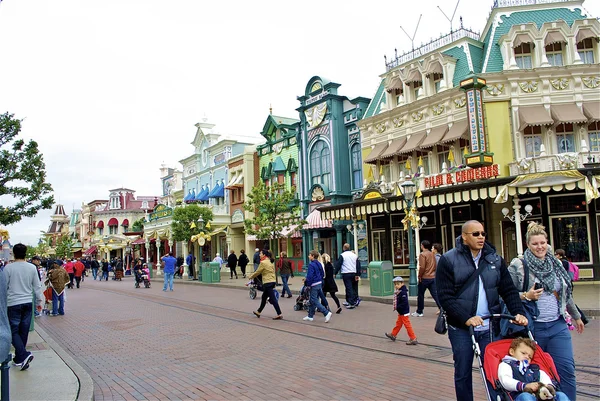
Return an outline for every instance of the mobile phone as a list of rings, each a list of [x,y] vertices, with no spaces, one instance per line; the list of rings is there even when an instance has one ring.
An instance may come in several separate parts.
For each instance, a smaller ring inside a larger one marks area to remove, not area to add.
[[[541,283],[537,282],[536,282],[534,286],[534,290],[542,289],[543,287]]]

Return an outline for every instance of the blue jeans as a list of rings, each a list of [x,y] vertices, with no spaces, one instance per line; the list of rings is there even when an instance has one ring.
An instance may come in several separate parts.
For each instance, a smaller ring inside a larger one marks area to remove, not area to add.
[[[536,399],[535,395],[531,394],[532,393],[523,392],[516,397],[514,401],[536,401]],[[556,397],[553,399],[556,401],[570,401],[569,399],[564,393],[560,392],[556,392]]]
[[[104,280],[108,281],[108,271],[104,271],[102,272],[102,276],[100,280],[101,281],[102,279],[106,279]]]
[[[418,285],[417,313],[422,314],[424,309],[424,298],[426,290],[428,289],[432,297],[438,306],[439,309],[439,305],[437,297],[437,293],[435,283],[435,279],[421,279],[421,281]]]
[[[167,285],[172,292],[173,290],[173,283],[174,273],[169,273],[165,272],[163,291],[167,291]]]
[[[351,305],[355,305],[357,301],[357,294],[354,289],[354,283],[356,280],[356,273],[342,273],[342,277],[345,288],[346,301]]]
[[[98,272],[98,268],[92,268],[92,274],[95,281],[97,278]]]
[[[56,292],[53,288],[52,293],[52,312],[55,316],[57,314],[64,315],[64,292],[59,295],[58,296]]]
[[[560,390],[572,401],[576,401],[576,384],[574,358],[571,335],[564,320],[561,316],[559,319],[553,322],[544,323],[540,322],[535,322],[535,338],[542,350],[550,354],[556,366],[558,374],[560,378]]]
[[[308,316],[312,318],[315,313],[315,309],[322,313],[325,317],[329,312],[326,308],[320,301],[326,299],[322,290],[322,284],[318,284],[310,287],[310,304],[308,312]]]
[[[12,343],[15,349],[15,356],[13,360],[16,363],[22,363],[30,353],[26,349],[28,339],[28,335],[31,322],[33,306],[31,302],[27,303],[8,307],[7,310],[8,319],[10,324],[12,337]]]
[[[290,277],[290,275],[288,274],[282,274],[281,277],[283,285],[282,294],[282,296],[285,296],[286,292],[291,296],[292,296],[292,293],[288,285],[288,281]]]
[[[468,330],[459,329],[449,325],[448,328],[448,334],[452,348],[454,364],[454,376],[456,397],[457,401],[473,401],[472,374],[472,369],[474,354],[472,341]],[[490,330],[475,332],[475,340],[479,345],[482,363],[486,346],[492,341]]]

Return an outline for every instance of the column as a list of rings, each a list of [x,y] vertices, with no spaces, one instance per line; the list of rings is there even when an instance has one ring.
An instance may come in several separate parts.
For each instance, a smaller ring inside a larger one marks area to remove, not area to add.
[[[343,225],[337,225],[335,226],[336,232],[337,257],[338,256],[342,253],[343,245],[342,231],[344,227]]]
[[[157,276],[161,276],[162,274],[160,268],[160,255],[161,241],[158,237],[155,242],[156,246],[156,250],[157,248],[156,254],[157,258],[156,262],[156,266]]]
[[[513,198],[514,221],[516,226],[515,229],[517,252],[519,258],[522,258],[523,254],[523,242],[521,230],[521,216],[520,211],[521,207],[519,203],[519,198],[515,195]]]
[[[415,255],[417,255],[415,262],[416,262],[417,273],[418,273],[419,265],[418,255],[420,254],[420,227],[418,226],[414,228],[415,234]]]
[[[184,255],[180,255],[184,258],[183,271],[183,273],[182,278],[186,278],[185,279],[189,278],[188,270],[189,270],[188,266],[186,262],[188,251],[186,244],[186,241],[181,241],[181,247],[183,254]]]

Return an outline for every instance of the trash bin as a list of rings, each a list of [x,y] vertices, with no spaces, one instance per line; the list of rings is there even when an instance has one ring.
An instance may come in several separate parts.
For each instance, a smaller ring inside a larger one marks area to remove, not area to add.
[[[386,296],[393,295],[394,291],[393,281],[393,266],[391,261],[371,261],[368,266],[368,272],[370,288],[370,294],[373,296]]]
[[[220,271],[221,267],[219,262],[210,262],[208,263],[203,263],[202,268],[201,281],[204,283],[216,283],[220,282]]]

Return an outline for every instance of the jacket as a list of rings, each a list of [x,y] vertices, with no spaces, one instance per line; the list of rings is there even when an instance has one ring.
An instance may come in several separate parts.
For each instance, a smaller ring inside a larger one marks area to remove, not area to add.
[[[462,241],[460,235],[456,240],[456,247],[442,255],[436,271],[436,286],[441,307],[446,311],[448,324],[461,329],[467,329],[465,322],[476,314],[479,294],[479,287],[478,280],[474,281],[469,287],[464,289],[457,299],[456,294],[476,271],[476,267],[470,249]],[[500,313],[500,295],[506,304],[511,314],[525,314],[518,292],[514,285],[504,260],[499,256],[491,243],[485,242],[478,268],[483,269],[480,275],[484,288],[490,313]]]
[[[238,260],[237,256],[233,253],[230,253],[230,254],[227,259],[227,263],[228,267],[233,268],[237,266]]]
[[[85,266],[82,262],[78,261],[74,264],[74,273],[75,277],[81,277],[83,274],[85,270]]]
[[[309,287],[323,282],[324,272],[323,266],[321,264],[318,260],[312,260],[308,267],[306,276],[305,281],[305,285]]]
[[[55,267],[49,271],[47,276],[46,283],[50,283],[54,289],[57,295],[61,295],[64,290],[65,286],[70,280],[69,276],[63,267]]]
[[[336,262],[335,271],[336,276],[341,270],[342,274],[352,273],[356,274],[360,274],[360,269],[359,265],[358,258],[353,252],[349,251],[344,251],[338,258]]]
[[[238,259],[238,265],[241,267],[246,267],[249,262],[248,256],[244,253],[241,253]]]
[[[423,279],[435,279],[436,266],[437,265],[434,254],[428,250],[424,250],[419,256],[419,271],[418,275],[419,283]]]
[[[402,286],[396,295],[396,310],[399,315],[407,315],[410,311],[408,292],[406,285],[402,285]]]
[[[291,262],[288,258],[282,259],[280,258],[277,263],[277,267],[280,273],[280,275],[293,275],[292,266]]]
[[[325,274],[323,286],[323,292],[328,293],[334,292],[332,293],[338,292],[338,289],[334,274],[334,268],[331,262],[327,262],[325,265]]]
[[[257,269],[257,270],[250,275],[249,278],[252,279],[262,274],[262,280],[263,284],[271,283],[276,281],[275,271],[273,263],[271,262],[269,258],[264,258],[266,259],[261,260]]]
[[[260,252],[255,252],[254,256],[253,257],[253,263],[255,264],[259,264],[260,262]]]
[[[189,266],[194,266],[195,262],[195,256],[192,254],[188,254],[188,256],[186,258],[186,264]]]

